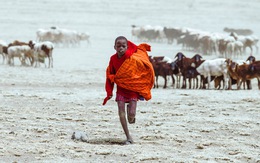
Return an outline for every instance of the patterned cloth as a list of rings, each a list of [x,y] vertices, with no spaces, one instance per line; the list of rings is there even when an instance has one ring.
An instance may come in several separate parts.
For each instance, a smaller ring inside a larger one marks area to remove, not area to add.
[[[125,60],[116,73],[117,74],[111,74],[109,70],[110,70],[108,66],[107,71],[107,78],[109,78],[111,82],[114,82],[119,86],[128,90],[130,90],[139,93],[140,96],[144,97],[145,100],[150,100],[152,96],[151,95],[151,89],[153,88],[154,80],[154,72],[153,67],[150,61],[148,56],[147,51],[150,51],[150,45],[146,44],[141,44],[137,47],[137,51],[135,53]]]
[[[117,93],[116,96],[115,102],[116,101],[122,101],[128,103],[131,101],[136,101],[139,99],[135,98],[127,98]]]

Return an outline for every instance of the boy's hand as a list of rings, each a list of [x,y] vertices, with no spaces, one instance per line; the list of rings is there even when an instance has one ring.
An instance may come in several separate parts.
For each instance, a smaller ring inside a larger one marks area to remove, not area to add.
[[[112,95],[111,95],[109,96],[108,96],[104,99],[103,104],[104,106],[108,100],[112,98]]]

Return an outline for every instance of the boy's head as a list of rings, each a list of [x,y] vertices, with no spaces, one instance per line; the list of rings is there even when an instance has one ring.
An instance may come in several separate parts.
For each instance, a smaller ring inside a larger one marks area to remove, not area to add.
[[[127,40],[124,36],[120,36],[116,38],[115,41],[114,49],[115,49],[117,53],[119,58],[121,58],[125,53],[128,47],[127,45],[128,41]]]

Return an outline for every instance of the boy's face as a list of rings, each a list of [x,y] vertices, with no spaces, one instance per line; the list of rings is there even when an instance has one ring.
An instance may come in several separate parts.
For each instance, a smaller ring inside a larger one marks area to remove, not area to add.
[[[119,58],[121,58],[125,53],[128,47],[127,46],[127,40],[123,39],[118,39],[115,44],[114,49],[115,49],[117,53]]]

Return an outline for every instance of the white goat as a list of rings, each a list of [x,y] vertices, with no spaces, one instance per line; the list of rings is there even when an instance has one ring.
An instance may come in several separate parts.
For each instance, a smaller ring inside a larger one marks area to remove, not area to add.
[[[243,44],[243,49],[245,54],[247,46],[249,49],[250,47],[250,55],[254,54],[253,53],[253,47],[255,47],[256,51],[257,54],[258,52],[258,50],[259,48],[257,44],[258,44],[259,39],[258,37],[253,35],[249,36],[247,36],[239,35],[234,32],[232,32],[231,36],[233,37],[237,40],[242,42]]]
[[[135,36],[138,40],[142,40],[157,41],[161,41],[165,38],[165,34],[163,29],[165,29],[161,26],[156,26],[146,25],[138,27],[134,25],[132,25],[132,31],[131,29],[132,37],[133,40]]]
[[[208,90],[210,87],[211,76],[224,76],[224,85],[223,89],[227,89],[229,80],[229,76],[228,72],[227,63],[225,58],[218,58],[216,59],[210,60],[206,60],[198,67],[197,68],[197,72],[204,76],[208,81]]]
[[[234,42],[234,51],[235,55],[234,53],[235,57],[238,57],[240,54],[242,57],[243,52],[243,48],[244,44],[240,41],[238,40]]]
[[[20,62],[21,60],[21,65],[25,65],[26,54],[30,53],[31,49],[28,45],[20,45],[22,46],[18,45],[20,46],[14,46],[8,47],[7,51],[8,55],[7,53],[8,59],[8,64],[10,65],[14,65],[14,59],[15,57],[19,58]]]

